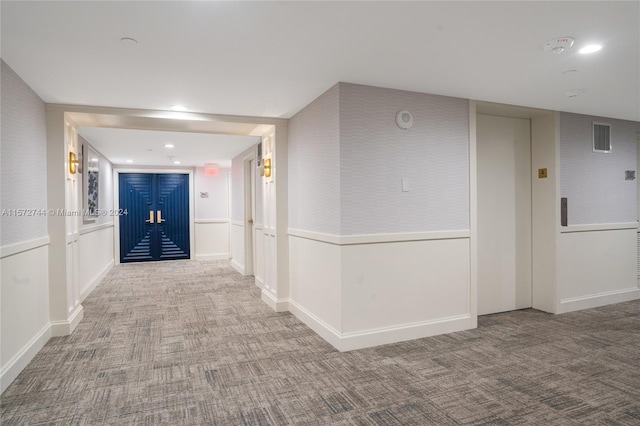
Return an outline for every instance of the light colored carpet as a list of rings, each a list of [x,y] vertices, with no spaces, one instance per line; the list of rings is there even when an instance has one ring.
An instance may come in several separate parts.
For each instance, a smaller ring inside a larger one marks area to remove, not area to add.
[[[366,425],[445,425],[449,424],[542,425],[640,425],[640,303],[636,301],[556,316],[530,310],[481,317],[479,329],[340,354],[289,313],[275,313],[260,301],[259,291],[249,278],[240,277],[226,261],[180,261],[125,265],[114,268],[84,303],[85,317],[72,336],[52,339],[1,397],[1,421],[2,425],[27,424],[123,424],[318,425],[341,424]]]

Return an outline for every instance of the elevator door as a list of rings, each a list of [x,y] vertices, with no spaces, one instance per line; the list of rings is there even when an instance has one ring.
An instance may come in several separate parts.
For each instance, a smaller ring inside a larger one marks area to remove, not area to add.
[[[477,114],[477,138],[478,267],[478,315],[487,314],[531,307],[532,293],[531,234],[532,230],[531,199],[531,139],[530,120]]]

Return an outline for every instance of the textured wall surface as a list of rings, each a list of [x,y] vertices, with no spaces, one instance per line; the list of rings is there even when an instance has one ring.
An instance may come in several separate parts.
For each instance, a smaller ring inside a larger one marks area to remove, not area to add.
[[[5,62],[1,60],[1,147],[0,151],[1,163],[1,194],[0,209],[47,209],[47,170],[45,104]],[[0,245],[7,245],[47,236],[47,216],[10,216],[4,213],[0,220],[1,234]]]
[[[195,195],[195,219],[221,219],[229,217],[229,188],[228,183],[229,169],[224,168],[220,168],[217,176],[206,176],[203,167],[197,167],[194,176]],[[201,198],[201,192],[208,192],[208,198]]]
[[[332,234],[340,234],[340,160],[339,109],[338,85],[335,85],[294,116],[289,123],[288,145],[289,175],[289,228]]]
[[[568,197],[568,225],[599,224],[633,222],[637,220],[637,180],[625,181],[625,170],[637,170],[636,152],[640,123],[567,113],[560,113],[560,156],[561,178],[561,197]],[[611,135],[612,153],[593,153],[592,125],[593,121],[611,124]]]
[[[468,100],[358,85],[339,83],[340,115],[341,235],[451,230],[469,229],[469,145]],[[395,123],[396,112],[407,109],[413,114],[414,124],[408,131],[398,128]],[[401,181],[403,177],[409,180],[409,192],[402,192]]]

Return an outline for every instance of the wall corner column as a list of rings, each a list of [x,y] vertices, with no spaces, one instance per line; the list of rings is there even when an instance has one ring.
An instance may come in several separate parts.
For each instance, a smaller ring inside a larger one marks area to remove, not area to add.
[[[48,230],[50,239],[49,250],[49,298],[51,330],[53,336],[70,335],[82,318],[83,314],[82,307],[79,302],[79,297],[74,296],[73,284],[77,275],[74,267],[77,263],[73,249],[69,250],[68,243],[68,235],[78,235],[68,228],[70,224],[78,221],[77,216],[69,217],[66,213],[76,206],[71,204],[67,194],[69,168],[65,113],[64,110],[46,105],[47,153],[47,168]]]

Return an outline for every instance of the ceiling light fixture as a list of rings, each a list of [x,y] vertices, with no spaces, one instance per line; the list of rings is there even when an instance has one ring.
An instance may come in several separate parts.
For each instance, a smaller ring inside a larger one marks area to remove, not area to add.
[[[580,55],[581,54],[587,54],[594,53],[602,49],[602,45],[596,44],[592,44],[584,47],[579,50]]]
[[[168,143],[163,146],[166,148],[174,148],[174,144]]]
[[[175,161],[172,163],[178,165],[181,164],[181,162],[176,160],[177,161]]]
[[[543,44],[543,49],[550,52],[555,54],[559,54],[563,52],[567,49],[573,46],[574,42],[574,39],[570,37],[559,37],[548,41]]]
[[[127,159],[126,162],[129,163],[133,163],[133,160],[129,159]]]
[[[189,108],[183,105],[177,104],[173,105],[172,104],[171,109],[174,111],[182,111],[180,112],[188,111],[189,109]]]

